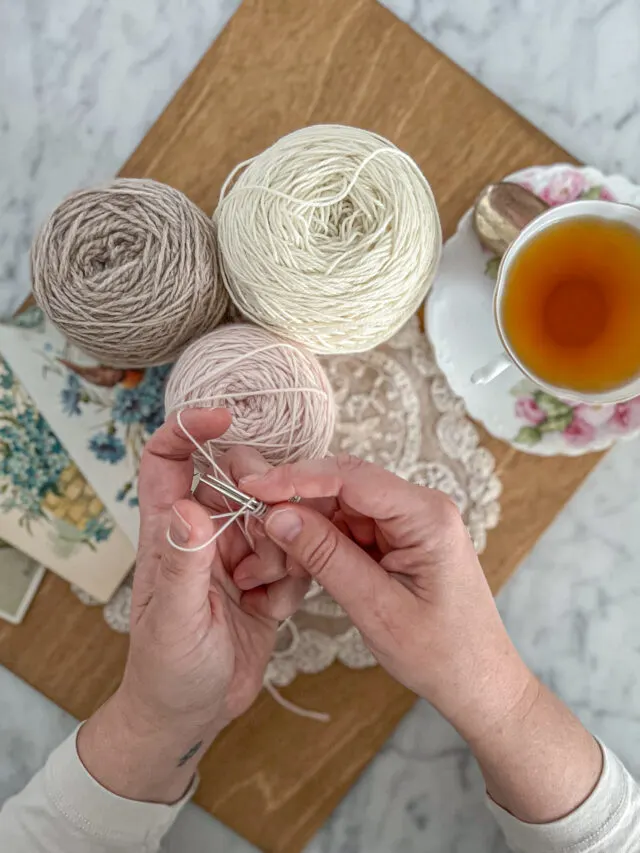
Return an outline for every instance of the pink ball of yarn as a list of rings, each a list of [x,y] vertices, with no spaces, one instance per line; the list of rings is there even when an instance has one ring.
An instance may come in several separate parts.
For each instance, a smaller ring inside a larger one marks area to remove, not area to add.
[[[335,403],[331,386],[317,358],[297,344],[285,341],[262,329],[246,324],[230,324],[218,328],[192,343],[181,355],[170,374],[165,393],[165,404],[167,415],[173,411],[196,407],[226,407],[232,414],[232,424],[222,437],[207,443],[208,452],[217,455],[235,445],[254,446],[272,465],[326,455],[333,435],[335,420]]]

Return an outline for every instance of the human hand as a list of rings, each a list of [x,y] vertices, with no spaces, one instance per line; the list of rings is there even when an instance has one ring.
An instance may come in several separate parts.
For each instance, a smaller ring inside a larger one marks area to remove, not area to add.
[[[227,509],[215,491],[201,484],[196,493],[198,500],[191,498],[193,446],[173,417],[148,441],[141,464],[139,486],[141,517],[140,539],[133,591],[129,656],[120,688],[81,730],[77,748],[86,767],[105,787],[130,798],[166,802],[180,798],[193,774],[195,765],[219,731],[251,705],[261,688],[264,671],[274,645],[278,622],[296,610],[308,586],[308,580],[298,577],[282,578],[283,553],[254,525],[255,548],[251,546],[237,524],[228,527],[216,541],[199,550],[181,551],[168,543],[166,533],[181,548],[194,549],[210,540],[217,526],[209,513]],[[182,414],[183,424],[199,443],[223,434],[231,420],[226,410],[191,410]],[[264,473],[270,467],[257,452],[236,447],[223,463],[233,478]],[[277,582],[241,592],[231,579],[234,572],[273,576]]]
[[[270,471],[261,477],[241,480],[239,487],[270,504],[285,501],[294,495],[306,498],[334,497],[333,505],[319,513],[306,504],[273,507],[266,519],[265,531],[294,561],[320,582],[347,611],[380,663],[397,679],[428,700],[460,731],[478,759],[491,797],[523,821],[548,823],[568,814],[585,800],[596,784],[602,768],[602,754],[597,743],[567,708],[538,682],[519,657],[507,635],[459,513],[443,494],[406,482],[384,470],[349,456],[314,462],[299,463]]]
[[[282,503],[296,494],[304,499],[334,497],[332,511],[321,514],[304,505],[274,507],[264,521],[267,534],[317,581],[346,609],[381,665],[406,686],[427,699],[467,737],[478,737],[516,706],[533,682],[533,676],[521,661],[507,635],[461,517],[452,502],[442,493],[409,483],[384,470],[352,457],[331,458],[274,468],[263,476],[241,479],[239,488],[270,504]]]

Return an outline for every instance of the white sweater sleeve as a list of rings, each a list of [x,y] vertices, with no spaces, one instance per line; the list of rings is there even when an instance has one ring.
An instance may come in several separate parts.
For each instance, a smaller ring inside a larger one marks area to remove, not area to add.
[[[0,813],[0,850],[21,853],[155,853],[159,850],[160,842],[195,789],[195,781],[182,799],[172,806],[135,802],[112,794],[97,783],[83,767],[76,750],[76,731],[52,753],[45,766],[20,793],[6,802]],[[594,791],[585,803],[569,816],[552,824],[538,825],[523,823],[489,800],[489,806],[503,830],[511,849],[517,853],[634,853],[640,850],[640,788],[615,755],[603,746],[604,763],[601,777]]]
[[[0,813],[0,851],[15,853],[120,853],[157,853],[161,839],[173,823],[181,808],[195,790],[196,780],[179,802],[172,806],[137,802],[114,795],[101,786],[85,769],[78,756],[76,748],[77,730],[50,755],[43,769],[37,773],[23,790],[5,803]]]
[[[601,744],[604,760],[602,775],[593,793],[578,809],[563,819],[550,824],[536,825],[521,822],[490,800],[488,804],[504,833],[510,848],[516,853],[636,853],[640,850],[640,786],[631,776],[617,757]]]

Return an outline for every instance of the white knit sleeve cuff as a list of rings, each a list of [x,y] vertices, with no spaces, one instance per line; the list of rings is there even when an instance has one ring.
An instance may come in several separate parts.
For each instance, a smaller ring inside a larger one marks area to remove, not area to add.
[[[79,726],[50,756],[44,768],[44,782],[48,798],[65,819],[92,838],[128,849],[137,845],[155,849],[176,818],[183,805],[191,798],[197,786],[197,776],[181,800],[171,805],[147,803],[127,799],[112,793],[100,785],[86,770],[77,753],[76,742]]]
[[[504,833],[509,846],[519,853],[558,853],[569,850],[573,853],[582,853],[613,849],[607,846],[608,839],[613,839],[621,829],[626,836],[626,827],[621,827],[632,801],[638,798],[637,786],[617,757],[600,743],[603,754],[603,770],[595,789],[583,804],[565,818],[549,824],[533,824],[521,822],[487,797],[487,803]],[[632,849],[625,846],[617,849]]]

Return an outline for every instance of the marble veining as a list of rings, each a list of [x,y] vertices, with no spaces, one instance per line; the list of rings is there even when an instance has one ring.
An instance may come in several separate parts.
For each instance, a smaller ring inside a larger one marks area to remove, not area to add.
[[[0,0],[0,48],[3,59],[0,68],[0,223],[0,317],[16,307],[29,291],[28,248],[39,224],[64,195],[79,187],[111,178],[129,156],[213,39],[217,36],[239,4],[239,0],[138,0],[134,4],[123,0]]]
[[[15,306],[28,293],[28,247],[37,225],[67,191],[113,176],[237,6],[236,0],[0,0],[0,253],[0,314]],[[605,458],[536,546],[501,595],[498,603],[514,640],[529,663],[624,760],[640,775],[640,692],[635,675],[640,663],[638,554],[640,550],[640,442],[620,445]],[[561,4],[537,0],[388,0],[389,8],[579,158],[608,171],[618,171],[640,181],[640,5],[634,0],[565,0]],[[306,853],[504,853],[505,845],[484,805],[482,776],[456,733],[423,701],[404,721],[308,848]],[[71,719],[0,668],[0,800],[19,787],[73,725]],[[195,818],[177,827],[182,850],[236,849],[203,813],[193,808]]]
[[[574,155],[606,172],[620,172],[635,180],[640,180],[640,6],[632,0],[565,0],[561,3],[550,3],[543,0],[453,0],[384,0],[387,6],[416,30]]]
[[[0,804],[24,787],[35,772],[44,764],[49,753],[75,729],[77,721],[4,668],[0,666]],[[190,802],[182,811],[163,844],[164,853],[255,853],[255,848]]]

